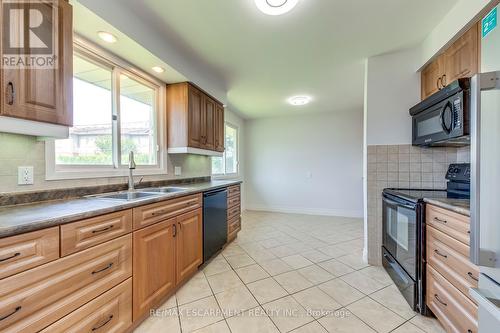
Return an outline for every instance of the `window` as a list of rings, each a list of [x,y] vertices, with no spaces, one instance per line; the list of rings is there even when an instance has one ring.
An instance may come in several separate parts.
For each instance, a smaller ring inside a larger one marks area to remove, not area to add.
[[[119,176],[126,175],[129,159],[129,153],[133,150],[138,168],[136,174],[150,174],[165,173],[164,148],[161,144],[163,140],[163,126],[158,126],[164,119],[160,110],[164,107],[162,101],[164,97],[164,84],[146,74],[132,68],[121,60],[89,45],[84,46],[82,42],[76,43],[73,59],[73,109],[74,125],[69,131],[69,139],[51,141],[47,143],[47,179],[62,179]]]
[[[234,175],[238,174],[238,128],[226,122],[225,127],[225,151],[223,157],[212,157],[212,174],[217,175]]]

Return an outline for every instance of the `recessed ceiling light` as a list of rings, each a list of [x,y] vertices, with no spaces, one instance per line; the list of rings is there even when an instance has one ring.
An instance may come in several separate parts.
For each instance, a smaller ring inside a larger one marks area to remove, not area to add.
[[[291,105],[298,106],[306,105],[307,104],[311,101],[311,97],[307,96],[293,96],[295,97],[291,97],[288,101]]]
[[[281,15],[293,9],[297,4],[299,0],[255,0],[256,5],[259,10],[268,15]]]
[[[104,41],[108,43],[114,43],[118,40],[116,36],[108,32],[102,31],[100,31],[97,33],[100,38]]]
[[[156,72],[157,73],[161,73],[165,72],[165,69],[162,67],[158,66],[154,66],[153,68],[152,66],[152,70]]]

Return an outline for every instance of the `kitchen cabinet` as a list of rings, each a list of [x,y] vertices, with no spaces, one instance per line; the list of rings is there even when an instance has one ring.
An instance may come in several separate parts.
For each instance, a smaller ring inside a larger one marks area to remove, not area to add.
[[[176,218],[155,224],[135,232],[133,236],[133,315],[134,320],[138,319],[154,307],[175,288],[176,284],[175,268],[176,254]]]
[[[230,242],[236,238],[238,233],[241,229],[241,190],[240,185],[235,185],[228,188],[228,207],[227,211],[228,229],[228,242]]]
[[[73,103],[72,96],[73,92],[72,83],[73,76],[72,72],[73,42],[72,13],[72,6],[66,1],[58,1],[58,22],[56,35],[57,40],[53,41],[55,48],[54,53],[57,64],[52,69],[38,69],[28,68],[24,69],[3,67],[1,75],[0,114],[9,117],[68,126],[73,126]],[[48,2],[45,6],[50,6],[53,4]],[[21,27],[18,31],[24,31]]]
[[[479,35],[480,28],[479,23],[474,25],[432,62],[425,67],[421,73],[421,96],[423,100],[442,89],[452,82],[460,78],[470,77],[478,73],[479,69],[480,40]]]
[[[216,156],[222,156],[224,142],[220,140],[220,130],[224,128],[223,105],[215,99],[194,85],[188,82],[173,84],[167,86],[167,115],[168,137],[168,153],[172,154],[177,153],[189,153]]]
[[[177,226],[176,244],[177,260],[177,284],[181,283],[197,271],[198,267],[203,263],[203,231],[202,210],[201,208],[194,211],[181,215],[176,218]]]

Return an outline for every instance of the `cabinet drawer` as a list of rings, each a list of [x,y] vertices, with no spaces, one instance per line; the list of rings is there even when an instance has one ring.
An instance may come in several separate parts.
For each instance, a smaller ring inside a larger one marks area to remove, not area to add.
[[[76,333],[80,332],[111,333],[125,332],[127,328],[132,325],[132,282],[130,277],[129,279],[110,290],[43,330],[42,333]]]
[[[437,207],[431,205],[427,205],[426,212],[426,223],[432,226],[438,230],[468,245],[469,245],[470,241],[470,218],[466,216],[462,215]]]
[[[0,332],[34,332],[42,329],[60,319],[94,298],[130,277],[132,272],[132,235],[130,234],[122,237],[55,261],[5,279],[0,283],[0,319]]]
[[[240,216],[240,207],[239,205],[231,208],[228,208],[227,218],[229,222],[235,218]]]
[[[52,228],[0,239],[0,279],[16,274],[59,258],[59,227]]]
[[[65,256],[121,236],[132,231],[132,210],[126,210],[89,219],[61,226],[61,255]]]
[[[239,195],[235,195],[237,196],[228,197],[228,208],[231,208],[235,206],[240,206],[240,197]]]
[[[238,230],[238,232],[241,228],[241,223],[239,215],[238,217],[237,217],[229,222],[228,225],[228,232],[229,234],[236,230]]]
[[[474,265],[470,262],[468,257],[464,256],[456,249],[465,246],[458,241],[427,225],[427,262],[437,271],[465,295],[469,295],[468,290],[472,287],[477,288],[477,280],[479,276],[479,272],[478,267]]]
[[[236,185],[228,187],[228,197],[237,196],[241,195],[240,194],[240,185]]]
[[[134,226],[134,230],[180,215],[187,212],[202,207],[202,194],[195,194],[197,195],[192,195],[169,200],[141,207],[134,208],[133,212]]]
[[[477,306],[468,298],[452,285],[441,275],[428,265],[427,268],[427,288],[426,303],[448,332],[478,332],[477,323]]]

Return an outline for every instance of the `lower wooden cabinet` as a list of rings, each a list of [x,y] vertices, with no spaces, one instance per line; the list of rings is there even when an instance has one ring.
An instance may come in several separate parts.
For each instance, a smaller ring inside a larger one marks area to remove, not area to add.
[[[41,333],[76,333],[81,332],[104,333],[114,333],[125,332],[132,324],[132,278],[129,279],[110,290],[58,321],[41,331]]]
[[[133,309],[133,314],[134,320],[139,318],[151,309],[169,293],[175,288],[176,284],[175,268],[176,250],[175,234],[176,224],[175,218],[147,227],[133,233],[133,240],[134,255],[133,262],[133,294],[134,298]]]
[[[203,228],[202,209],[197,209],[197,210],[181,215],[176,218],[177,222],[176,251],[177,249],[177,284],[181,283],[195,273],[203,261]]]

